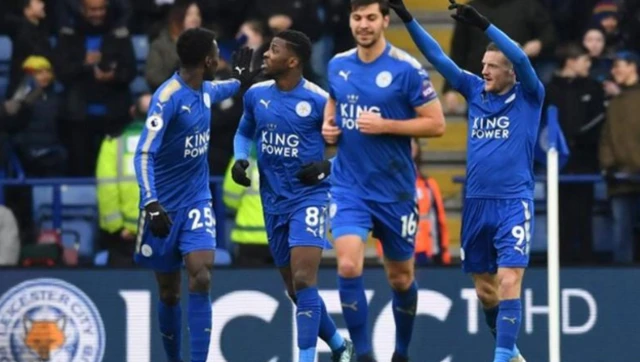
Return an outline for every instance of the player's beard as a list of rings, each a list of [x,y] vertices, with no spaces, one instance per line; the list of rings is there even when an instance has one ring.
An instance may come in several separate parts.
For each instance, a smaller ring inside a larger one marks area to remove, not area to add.
[[[371,48],[377,44],[380,41],[381,35],[380,33],[374,33],[376,32],[369,34],[367,34],[371,36],[370,40],[366,41],[359,41],[358,38],[357,33],[354,38],[358,46],[359,46],[366,49]]]

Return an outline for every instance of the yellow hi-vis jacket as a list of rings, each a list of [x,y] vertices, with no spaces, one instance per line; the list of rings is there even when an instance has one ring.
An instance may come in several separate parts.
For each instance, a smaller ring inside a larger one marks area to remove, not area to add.
[[[125,228],[133,234],[137,233],[140,191],[135,177],[134,158],[135,152],[143,127],[145,123],[136,122],[127,127],[121,136],[116,138],[106,137],[101,146],[96,166],[97,192],[98,204],[100,220],[99,219],[100,228],[106,232],[113,233]]]
[[[235,160],[232,158],[225,175],[223,186],[223,200],[226,206],[236,210],[235,226],[231,232],[231,240],[236,243],[245,244],[266,244],[268,243],[259,188],[259,174],[256,160],[252,158],[248,159],[250,165],[246,172],[251,180],[251,186],[246,187],[236,184],[233,180],[231,174],[231,170]]]

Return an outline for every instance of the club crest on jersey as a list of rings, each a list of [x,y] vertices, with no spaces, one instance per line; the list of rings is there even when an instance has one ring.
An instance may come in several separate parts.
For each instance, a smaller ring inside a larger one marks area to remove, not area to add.
[[[296,112],[298,116],[302,117],[306,117],[310,115],[312,110],[310,103],[306,101],[300,101],[296,106]]]
[[[377,75],[376,80],[376,85],[381,88],[385,88],[389,86],[392,82],[393,78],[392,74],[388,71],[382,71]]]
[[[207,108],[210,108],[211,106],[211,99],[209,94],[208,93],[204,93],[203,98],[204,103]]]
[[[162,129],[163,125],[163,120],[160,116],[160,115],[155,114],[149,117],[148,117],[145,123],[147,128],[152,131],[156,131],[156,132]]]

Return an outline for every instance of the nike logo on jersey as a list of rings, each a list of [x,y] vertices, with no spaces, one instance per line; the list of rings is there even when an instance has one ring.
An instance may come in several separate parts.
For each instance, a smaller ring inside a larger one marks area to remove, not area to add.
[[[501,318],[503,319],[502,320],[508,321],[509,322],[513,324],[516,324],[516,318],[510,318],[505,316]]]
[[[354,302],[350,304],[346,303],[341,303],[342,308],[345,309],[352,309],[352,310],[357,312],[358,311],[358,307],[357,306],[358,302],[356,301],[354,301]]]
[[[298,313],[297,311],[297,316],[305,316],[309,318],[312,318],[313,316],[313,312],[311,311],[299,311]]]
[[[261,99],[260,102],[260,104],[264,105],[266,110],[267,108],[268,110],[269,105],[271,101],[270,100],[268,101],[263,100],[265,99]]]
[[[511,103],[512,102],[516,99],[516,95],[515,93],[510,96],[510,97],[506,99],[504,103],[507,104]]]
[[[183,105],[182,107],[181,105],[181,110],[185,110],[186,111],[190,114],[191,114],[191,110],[189,106]]]
[[[348,71],[346,72],[341,70],[340,72],[339,70],[339,76],[343,77],[345,81],[348,81],[348,78],[351,72],[352,71]]]

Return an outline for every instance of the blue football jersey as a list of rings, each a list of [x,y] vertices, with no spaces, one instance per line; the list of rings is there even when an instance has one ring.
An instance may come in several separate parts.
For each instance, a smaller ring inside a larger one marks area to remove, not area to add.
[[[395,202],[415,199],[415,186],[416,172],[411,155],[410,137],[393,135],[367,135],[360,132],[356,122],[362,112],[371,112],[378,113],[384,118],[401,122],[416,117],[415,109],[435,100],[437,96],[430,81],[428,74],[417,60],[405,52],[387,44],[384,53],[371,63],[365,63],[360,60],[355,49],[337,55],[330,61],[328,71],[331,97],[336,103],[336,124],[343,130],[338,142],[338,152],[333,165],[331,180],[333,187],[355,193],[362,199],[383,202]]]
[[[244,95],[244,113],[238,132],[244,136],[255,140],[256,145],[260,180],[260,190],[264,211],[271,214],[290,213],[298,208],[310,205],[317,205],[319,201],[328,203],[328,181],[313,187],[303,185],[295,176],[304,164],[324,160],[325,145],[321,132],[323,120],[323,113],[328,94],[318,86],[307,80],[303,79],[293,90],[286,92],[279,90],[274,80],[254,84]]]
[[[141,192],[140,203],[141,208],[154,201],[159,201],[167,211],[174,211],[203,200],[211,199],[209,184],[208,149],[210,136],[211,105],[233,96],[240,89],[240,82],[236,80],[213,82],[204,82],[200,91],[190,88],[177,73],[158,88],[152,98],[146,122],[138,144],[134,160],[136,175]]]
[[[518,198],[533,199],[534,179],[533,167],[535,142],[536,142],[544,98],[544,87],[540,82],[535,92],[527,92],[519,81],[507,94],[499,95],[484,91],[484,79],[465,71],[461,76],[458,84],[454,85],[467,100],[468,108],[467,170],[465,188],[465,198]]]

